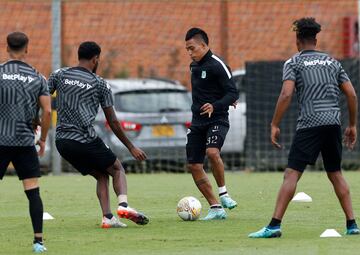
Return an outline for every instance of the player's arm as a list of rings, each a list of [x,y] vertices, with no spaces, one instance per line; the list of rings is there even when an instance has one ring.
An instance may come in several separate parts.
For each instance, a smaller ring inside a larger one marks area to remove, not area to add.
[[[104,108],[103,109],[104,113],[108,123],[111,129],[114,133],[119,139],[128,149],[135,159],[140,160],[145,160],[147,157],[145,153],[140,149],[134,146],[130,140],[127,137],[122,129],[120,124],[117,118],[114,110],[112,106]]]
[[[38,152],[38,156],[43,156],[45,151],[45,147],[46,141],[47,136],[51,121],[51,100],[48,89],[48,83],[47,83],[45,78],[41,76],[40,82],[41,80],[41,84],[40,91],[38,101],[40,107],[42,111],[41,120],[41,130],[40,139],[36,143],[40,146],[40,150]]]
[[[50,94],[52,94],[56,91],[57,85],[60,81],[60,70],[61,69],[57,70],[51,74],[48,80],[48,87]]]
[[[292,80],[285,80],[283,83],[282,89],[276,105],[275,111],[273,117],[271,124],[271,141],[274,146],[278,148],[281,148],[281,146],[277,141],[278,136],[280,135],[280,131],[279,127],[281,120],[283,116],[287,110],[291,102],[292,96],[294,92],[295,88],[295,82]]]
[[[212,112],[222,111],[227,108],[231,105],[235,107],[236,105],[236,101],[238,98],[238,94],[239,96],[238,90],[237,90],[229,68],[225,66],[225,67],[220,64],[215,67],[214,68],[214,72],[215,76],[220,85],[224,90],[225,91],[225,95],[220,99],[211,104],[209,103],[204,104],[200,109],[202,111],[201,114],[209,114],[209,118],[210,117]]]
[[[346,128],[345,133],[345,144],[349,149],[353,149],[355,145],[357,138],[357,127],[356,129],[357,121],[357,107],[358,103],[357,100],[357,96],[351,81],[347,81],[343,82],[340,86],[340,88],[344,94],[346,98],[348,107],[349,117],[349,126]]]

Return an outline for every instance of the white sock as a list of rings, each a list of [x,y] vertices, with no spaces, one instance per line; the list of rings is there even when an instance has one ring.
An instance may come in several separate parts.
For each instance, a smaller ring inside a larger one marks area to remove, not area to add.
[[[219,190],[219,194],[220,196],[227,195],[227,191],[226,186],[223,186],[218,188]]]
[[[128,203],[127,199],[127,195],[126,194],[122,194],[118,196],[118,204],[123,203],[123,202]]]

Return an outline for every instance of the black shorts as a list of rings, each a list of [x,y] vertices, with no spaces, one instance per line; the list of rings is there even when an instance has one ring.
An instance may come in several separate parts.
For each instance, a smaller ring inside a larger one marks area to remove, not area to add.
[[[227,133],[229,129],[229,125],[221,122],[218,122],[207,125],[201,126],[192,126],[188,129],[187,136],[186,152],[187,156],[187,162],[192,164],[199,163],[203,163],[206,153],[206,148],[217,148],[221,150],[225,140]]]
[[[307,164],[314,165],[321,151],[324,167],[327,172],[337,171],[341,170],[342,148],[342,140],[341,129],[339,125],[332,125],[330,126],[323,126],[305,129],[298,130],[295,135],[289,154],[288,161],[288,167],[298,171],[303,172]]]
[[[35,146],[0,146],[0,179],[2,179],[5,173],[10,162],[12,162],[17,174],[19,179],[21,180],[39,177],[41,176],[38,155]]]
[[[77,141],[68,139],[56,139],[56,145],[57,149],[62,157],[78,170],[82,175],[86,175],[96,171],[104,171],[113,164],[115,163],[116,157],[109,147],[99,138],[96,138],[95,140],[89,143],[81,143]]]

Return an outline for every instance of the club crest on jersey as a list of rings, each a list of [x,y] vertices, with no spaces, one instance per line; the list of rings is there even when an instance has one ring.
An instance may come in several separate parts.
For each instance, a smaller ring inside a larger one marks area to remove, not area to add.
[[[205,79],[206,77],[206,71],[202,71],[201,76],[202,79]]]

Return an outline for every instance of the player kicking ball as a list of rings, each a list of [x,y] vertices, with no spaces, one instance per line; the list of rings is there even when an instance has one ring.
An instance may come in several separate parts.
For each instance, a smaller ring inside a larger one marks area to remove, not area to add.
[[[209,41],[206,32],[198,28],[191,28],[187,33],[185,37],[186,47],[190,57],[193,61],[190,66],[192,89],[192,122],[187,134],[187,141],[186,148],[188,167],[192,174],[193,180],[210,205],[210,209],[207,216],[201,220],[208,220],[225,219],[227,216],[224,208],[232,209],[237,206],[237,202],[232,199],[229,195],[225,185],[224,169],[224,165],[220,155],[220,151],[222,147],[229,128],[228,110],[230,105],[236,106],[236,101],[238,97],[238,92],[235,86],[230,69],[219,57],[212,53],[208,45]],[[208,157],[212,167],[213,175],[217,183],[219,194],[220,204],[212,191],[212,187],[204,170],[203,166],[205,155]]]
[[[98,111],[99,105],[101,106],[111,129],[119,139],[128,149],[135,159],[141,161],[146,159],[146,154],[140,149],[134,146],[123,132],[115,114],[113,106],[113,99],[110,87],[104,79],[95,74],[98,66],[101,50],[100,46],[94,42],[83,42],[79,47],[78,52],[79,66],[63,68],[52,73],[48,81],[50,93],[58,92],[56,94],[58,115],[56,133],[56,146],[62,157],[70,163],[83,175],[91,175],[97,180],[97,194],[103,214],[101,228],[109,228],[126,227],[126,225],[113,216],[110,208],[109,189],[109,176],[112,176],[112,183],[114,191],[118,199],[118,206],[117,213],[120,218],[127,218],[140,225],[144,225],[148,223],[148,217],[132,208],[128,207],[127,194],[127,184],[125,172],[120,162],[111,150],[97,135],[93,127],[93,123]]]
[[[290,103],[294,90],[296,90],[299,106],[299,114],[296,132],[288,157],[288,166],[285,171],[283,183],[279,191],[274,213],[269,225],[254,233],[249,234],[249,238],[268,238],[281,236],[281,222],[290,201],[293,197],[296,189],[297,183],[301,177],[306,165],[315,163],[321,151],[324,167],[335,191],[346,217],[346,235],[356,235],[360,233],[356,223],[353,211],[349,188],[341,172],[342,144],[340,121],[339,95],[341,90],[346,97],[349,113],[349,125],[345,131],[345,145],[350,149],[354,148],[357,137],[357,97],[351,82],[340,63],[325,53],[315,50],[317,41],[316,36],[321,30],[321,26],[312,18],[302,18],[293,23],[296,34],[296,42],[299,52],[285,62],[283,73],[283,87],[277,103],[271,126],[271,143],[278,148],[282,146],[276,141],[280,133],[279,124]]]

